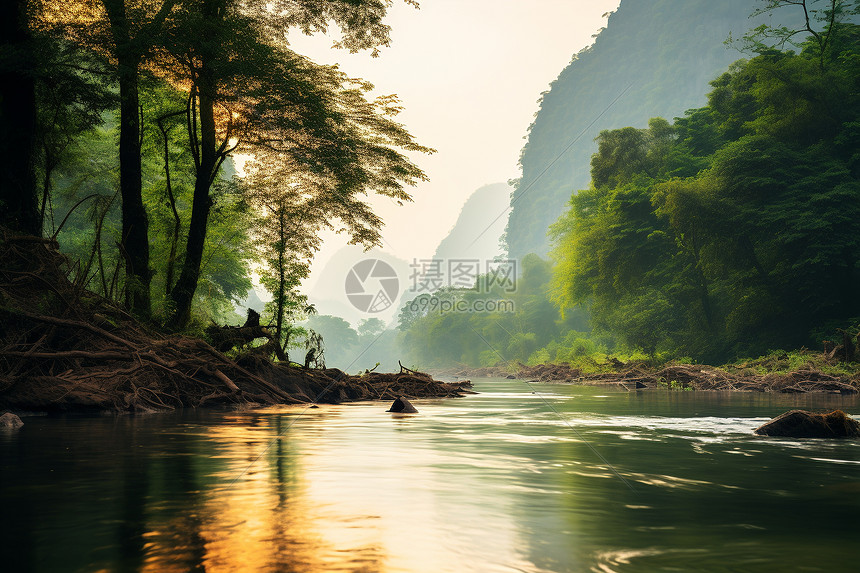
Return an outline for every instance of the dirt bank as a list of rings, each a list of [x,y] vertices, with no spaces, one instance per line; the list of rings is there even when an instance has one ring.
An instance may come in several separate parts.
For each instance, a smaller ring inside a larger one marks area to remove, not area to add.
[[[704,365],[678,364],[671,363],[658,367],[650,367],[641,363],[624,363],[612,358],[605,366],[608,372],[587,374],[568,364],[546,364],[531,366],[520,364],[512,368],[495,367],[472,369],[465,368],[446,370],[446,374],[459,377],[512,377],[532,382],[558,382],[589,385],[609,385],[628,390],[652,388],[663,388],[681,390],[715,390],[793,393],[823,392],[827,393],[854,394],[860,390],[860,374],[833,374],[822,371],[816,364],[826,357],[810,354],[810,360],[805,366],[790,371],[761,373],[757,364],[747,363],[722,368]]]

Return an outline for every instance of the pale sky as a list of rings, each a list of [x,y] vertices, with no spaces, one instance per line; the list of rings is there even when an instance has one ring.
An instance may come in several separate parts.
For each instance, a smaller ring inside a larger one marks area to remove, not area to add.
[[[378,58],[331,49],[332,40],[323,36],[307,37],[295,32],[290,38],[292,49],[320,63],[337,63],[346,74],[373,82],[379,94],[397,93],[406,109],[397,117],[422,144],[437,149],[434,155],[413,157],[431,180],[411,189],[414,202],[399,206],[391,199],[377,198],[372,203],[385,222],[383,251],[406,260],[429,258],[454,224],[462,206],[470,194],[481,186],[519,177],[518,159],[529,127],[538,108],[538,99],[579,50],[594,42],[592,37],[607,21],[602,15],[617,8],[619,0],[420,0],[420,11],[396,0],[386,21],[392,28],[392,44]],[[346,242],[343,236],[330,236],[313,267],[318,270]]]

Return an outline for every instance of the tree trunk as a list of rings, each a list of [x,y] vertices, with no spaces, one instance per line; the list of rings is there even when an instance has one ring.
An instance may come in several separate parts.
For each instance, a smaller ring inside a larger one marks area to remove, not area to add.
[[[33,49],[27,14],[28,0],[3,0],[0,4],[0,49],[5,55],[0,72],[0,223],[25,233],[41,236],[41,224],[37,204],[35,165],[35,143],[36,111]]]
[[[200,159],[197,165],[192,210],[186,246],[186,253],[180,275],[171,293],[175,306],[174,314],[169,322],[171,328],[178,330],[186,326],[190,318],[191,305],[200,275],[200,270],[205,243],[209,215],[212,203],[209,192],[219,165],[219,156],[216,147],[216,139],[214,115],[214,81],[213,74],[204,61],[198,80],[197,92],[200,138],[199,155]],[[196,137],[196,133],[190,133],[191,137]]]
[[[149,263],[148,218],[142,199],[141,137],[138,84],[139,59],[135,54],[120,62],[120,131],[119,144],[120,166],[120,184],[122,199],[122,249],[126,264],[126,304],[131,310],[144,317],[151,315],[150,286],[152,274]]]
[[[144,318],[151,316],[150,286],[152,274],[149,264],[148,218],[142,199],[141,135],[138,81],[142,53],[131,37],[123,0],[103,0],[110,23],[118,65],[118,77],[120,96],[120,125],[119,146],[120,186],[122,201],[122,223],[121,252],[126,264],[126,280],[125,301],[128,308]]]
[[[158,119],[157,122],[163,138],[163,151],[166,193],[171,210],[174,224],[172,233],[170,237],[170,250],[166,264],[165,279],[165,296],[170,296],[173,285],[176,263],[179,236],[181,232],[181,219],[177,209],[175,196],[173,192],[170,168],[170,159],[169,154],[170,146],[169,135],[170,127],[165,128],[162,122],[169,117],[178,115],[182,115],[186,112],[174,112]]]
[[[277,343],[276,352],[276,357],[281,361],[289,364],[289,360],[285,350],[288,342],[283,339],[286,288],[285,287],[285,247],[286,243],[285,238],[285,210],[282,202],[278,206],[279,237],[278,250],[278,280],[276,307],[276,339]]]

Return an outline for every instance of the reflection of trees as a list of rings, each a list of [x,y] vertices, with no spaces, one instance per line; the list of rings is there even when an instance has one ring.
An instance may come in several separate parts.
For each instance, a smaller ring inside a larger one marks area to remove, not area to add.
[[[82,419],[31,419],[26,431],[0,447],[0,504],[6,517],[1,521],[0,538],[3,548],[3,569],[10,571],[51,571],[98,570],[111,563],[121,570],[138,570],[143,550],[143,523],[149,479],[148,465],[151,455],[149,435],[159,430],[162,424],[172,422],[170,415],[144,421],[130,417]]]
[[[147,454],[142,460],[130,452],[138,452],[137,434],[133,432],[122,432],[121,437],[126,439],[122,452],[129,452],[120,455],[117,464],[120,469],[120,476],[117,507],[120,517],[115,531],[116,541],[119,553],[120,567],[122,571],[139,571],[142,562],[145,528],[145,507],[150,471]]]
[[[270,479],[265,470],[268,464],[288,465],[281,455],[264,456],[251,466],[245,475],[232,485],[232,481],[263,452],[272,436],[266,421],[279,416],[241,415],[227,415],[219,424],[198,427],[202,433],[176,435],[168,458],[158,465],[161,475],[158,507],[152,512],[146,526],[149,531],[145,571],[161,572],[205,570],[210,571],[267,571],[276,564],[283,537],[275,534],[277,523],[273,509],[278,506],[277,497],[281,485],[277,479]],[[279,439],[271,450],[272,454],[283,453],[283,439]],[[292,473],[284,467],[282,474]]]
[[[210,463],[196,463],[206,452],[208,444],[199,436],[182,432],[170,433],[167,450],[148,463],[153,483],[150,492],[150,505],[146,521],[141,522],[147,542],[141,552],[146,561],[139,570],[169,573],[175,571],[204,571],[205,541],[200,534],[203,523],[203,503],[201,490],[205,476],[198,475],[212,467]]]
[[[208,413],[193,421],[188,415],[28,421],[28,432],[0,442],[0,502],[4,515],[0,527],[4,571],[88,571],[92,570],[173,572],[198,571],[265,571],[306,572],[326,570],[326,559],[359,560],[371,570],[382,570],[377,549],[362,548],[343,554],[326,536],[325,521],[315,506],[304,497],[300,456],[285,425],[290,419],[274,414],[214,416]],[[233,486],[227,486],[254,460],[261,457]],[[283,431],[283,435],[264,452],[272,438]]]
[[[44,472],[29,478],[29,474],[34,473],[34,453],[46,451],[9,433],[0,433],[0,505],[3,509],[3,517],[0,521],[0,552],[3,556],[3,567],[7,567],[12,571],[27,573],[35,570],[35,517],[40,513],[38,500],[31,501],[19,493],[22,484],[29,482],[38,487],[40,479]]]

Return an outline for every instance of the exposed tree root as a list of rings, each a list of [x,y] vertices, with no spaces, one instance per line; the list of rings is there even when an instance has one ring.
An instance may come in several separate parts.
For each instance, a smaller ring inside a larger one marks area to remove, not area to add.
[[[202,340],[164,334],[139,323],[110,302],[84,289],[67,259],[59,253],[55,242],[26,237],[9,236],[0,229],[0,409],[39,411],[153,411],[206,405],[299,403],[312,401],[331,402],[378,399],[383,401],[397,397],[461,396],[469,386],[439,383],[426,375],[410,371],[397,374],[370,373],[363,376],[350,376],[338,370],[309,370],[284,366],[254,355],[234,361]]]

